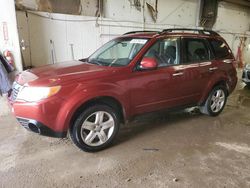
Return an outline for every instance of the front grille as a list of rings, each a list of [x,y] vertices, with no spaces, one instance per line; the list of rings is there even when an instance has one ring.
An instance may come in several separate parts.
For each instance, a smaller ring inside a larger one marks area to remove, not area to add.
[[[19,93],[22,86],[16,82],[14,82],[12,87],[11,98],[10,96],[11,101],[15,101],[18,95],[18,93]]]
[[[18,121],[23,127],[28,128],[29,120],[23,119],[21,118],[17,118]]]

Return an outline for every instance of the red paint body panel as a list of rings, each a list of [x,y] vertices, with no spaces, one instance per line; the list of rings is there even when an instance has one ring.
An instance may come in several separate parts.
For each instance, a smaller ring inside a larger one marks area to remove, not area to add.
[[[134,58],[128,66],[120,67],[111,67],[95,65],[76,61],[41,67],[24,72],[15,79],[19,84],[24,85],[40,87],[45,86],[61,86],[61,90],[56,95],[36,103],[24,102],[14,102],[12,106],[14,113],[18,117],[37,120],[57,132],[67,131],[70,125],[70,120],[78,108],[90,100],[100,97],[111,97],[119,102],[123,109],[125,119],[128,119],[138,114],[168,108],[192,104],[197,105],[204,101],[215,84],[221,81],[226,81],[229,93],[235,88],[237,81],[236,72],[233,63],[220,61],[200,62],[189,64],[183,64],[159,68],[147,71],[136,71],[135,67],[149,47],[159,38],[170,36],[183,36],[183,33],[179,34],[157,35],[155,32],[150,34],[136,34],[121,37],[134,37],[149,38],[149,41]],[[217,66],[218,70],[209,73],[209,68]],[[185,34],[191,37],[198,37],[194,34]]]

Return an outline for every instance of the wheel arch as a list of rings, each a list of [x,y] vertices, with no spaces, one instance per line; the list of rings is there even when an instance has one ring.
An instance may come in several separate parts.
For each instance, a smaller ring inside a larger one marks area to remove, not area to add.
[[[226,89],[226,94],[228,97],[229,93],[229,87],[227,81],[224,79],[222,79],[218,81],[213,83],[214,84],[210,84],[210,88],[209,86],[207,90],[206,88],[206,90],[203,94],[201,99],[199,103],[199,105],[204,105],[208,96],[212,89],[220,85],[224,86]]]
[[[101,97],[96,97],[84,102],[84,103],[79,106],[75,111],[72,116],[70,120],[69,129],[70,131],[72,128],[72,126],[77,117],[86,109],[91,106],[95,105],[96,104],[103,104],[108,106],[112,108],[116,111],[118,112],[118,117],[119,115],[120,122],[125,123],[126,119],[126,114],[125,110],[120,101],[113,97],[109,96],[99,96]]]

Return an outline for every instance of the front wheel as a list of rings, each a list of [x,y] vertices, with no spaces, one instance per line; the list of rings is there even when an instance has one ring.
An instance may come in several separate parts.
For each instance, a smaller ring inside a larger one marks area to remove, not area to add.
[[[200,107],[200,111],[204,114],[206,114],[212,116],[216,116],[220,114],[224,108],[227,100],[227,91],[225,87],[223,86],[216,86],[210,93],[204,105]]]
[[[81,149],[88,152],[95,152],[107,148],[111,144],[118,132],[119,128],[119,119],[116,112],[110,107],[105,105],[95,105],[88,108],[81,113],[77,118],[70,132],[70,136],[75,145]]]

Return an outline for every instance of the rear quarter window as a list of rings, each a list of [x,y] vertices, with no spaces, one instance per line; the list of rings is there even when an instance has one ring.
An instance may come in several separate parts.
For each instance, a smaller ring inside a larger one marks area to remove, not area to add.
[[[227,45],[224,41],[217,39],[210,39],[208,40],[212,48],[216,59],[232,59],[233,57],[233,56],[230,49],[229,49]]]

